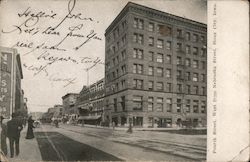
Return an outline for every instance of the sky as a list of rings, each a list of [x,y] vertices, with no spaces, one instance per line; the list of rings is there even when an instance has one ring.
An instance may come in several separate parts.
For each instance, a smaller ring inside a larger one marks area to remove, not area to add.
[[[104,77],[105,35],[105,30],[128,2],[127,0],[49,0],[24,0],[20,1],[8,0],[4,0],[0,2],[0,46],[11,47],[16,48],[21,57],[23,75],[22,86],[25,96],[28,100],[28,109],[31,113],[39,111],[44,112],[50,107],[56,104],[62,104],[62,96],[68,93],[79,93],[84,85],[90,84]],[[158,10],[204,23],[207,23],[207,8],[206,1],[198,0],[134,0],[133,2],[153,8]],[[89,77],[87,77],[87,69],[89,69]]]

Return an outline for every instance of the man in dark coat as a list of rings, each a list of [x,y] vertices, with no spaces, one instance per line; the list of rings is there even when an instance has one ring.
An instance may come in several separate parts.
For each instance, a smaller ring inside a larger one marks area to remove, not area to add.
[[[11,120],[7,122],[7,136],[9,139],[10,146],[10,150],[11,158],[13,158],[14,154],[14,143],[15,145],[16,156],[18,156],[19,152],[19,145],[20,133],[23,128],[22,123],[15,113],[12,114],[12,118]]]

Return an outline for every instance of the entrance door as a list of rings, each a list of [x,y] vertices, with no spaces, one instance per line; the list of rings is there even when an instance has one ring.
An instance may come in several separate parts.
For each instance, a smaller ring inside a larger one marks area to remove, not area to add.
[[[143,117],[133,117],[133,125],[136,126],[142,126],[143,124]]]

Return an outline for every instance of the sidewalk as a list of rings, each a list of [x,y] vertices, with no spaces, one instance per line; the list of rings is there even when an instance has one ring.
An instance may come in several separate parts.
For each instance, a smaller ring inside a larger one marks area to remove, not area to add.
[[[9,162],[33,162],[42,161],[41,155],[37,141],[34,137],[34,139],[28,139],[30,140],[25,139],[25,138],[27,131],[27,126],[22,130],[19,144],[20,146],[20,153],[16,158],[14,155],[14,158],[10,158],[10,150],[9,145],[9,141],[7,138],[8,153],[7,157]]]

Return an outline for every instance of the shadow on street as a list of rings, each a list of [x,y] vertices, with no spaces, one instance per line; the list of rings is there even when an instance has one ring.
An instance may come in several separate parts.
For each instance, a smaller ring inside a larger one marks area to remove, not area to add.
[[[38,143],[42,158],[42,160],[47,161],[120,161],[123,159],[120,159],[112,155],[92,147],[73,140],[57,132],[36,132],[35,135],[38,142]]]

